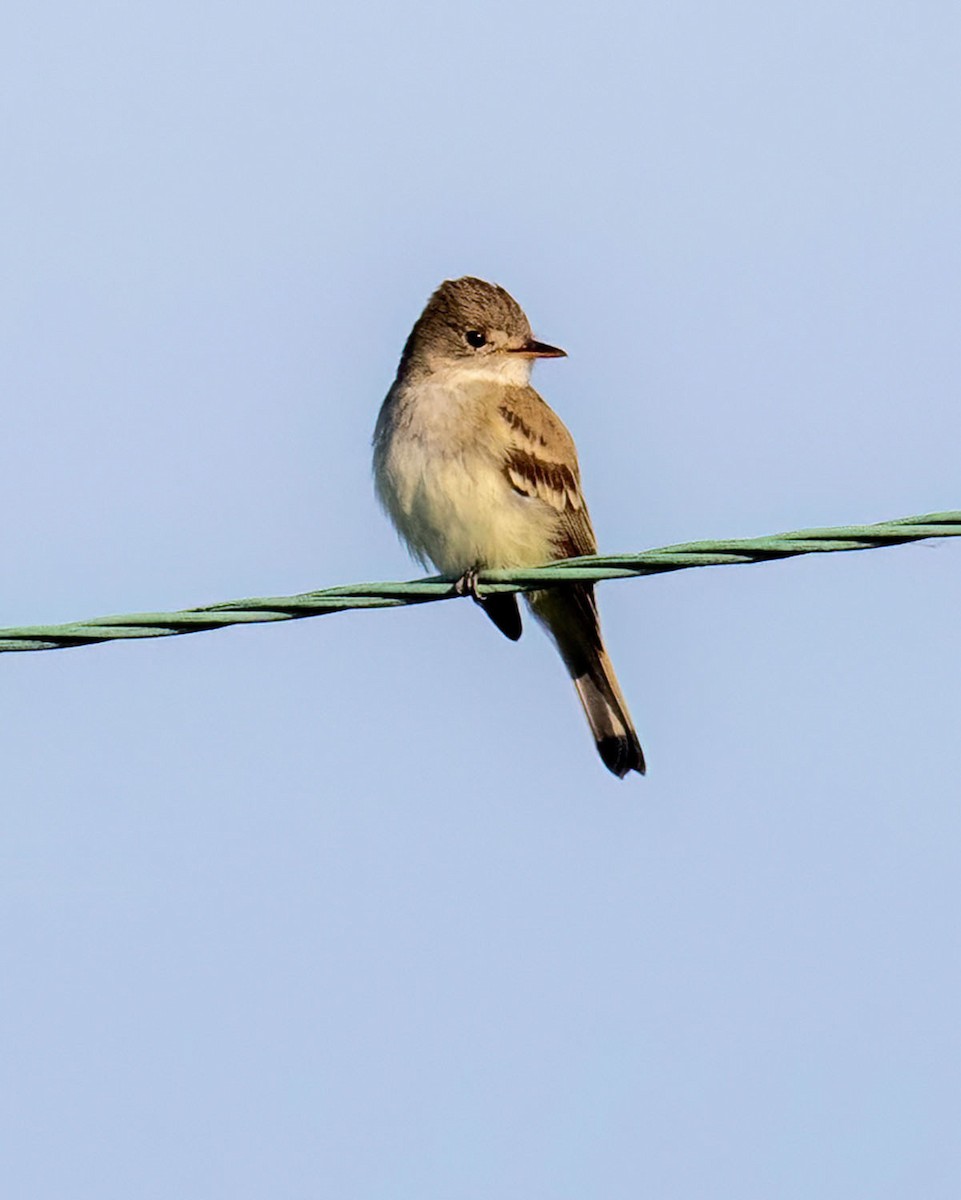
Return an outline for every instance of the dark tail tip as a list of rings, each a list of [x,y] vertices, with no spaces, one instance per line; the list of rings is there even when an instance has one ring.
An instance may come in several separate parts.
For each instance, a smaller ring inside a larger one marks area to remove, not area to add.
[[[620,736],[606,736],[597,740],[597,749],[606,767],[619,778],[623,778],[632,770],[642,775],[646,774],[646,765],[642,749],[637,739],[626,735]]]

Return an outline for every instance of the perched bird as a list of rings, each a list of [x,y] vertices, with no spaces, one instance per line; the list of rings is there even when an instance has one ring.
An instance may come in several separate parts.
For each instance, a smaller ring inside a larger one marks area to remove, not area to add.
[[[395,379],[381,409],[374,434],[374,477],[379,498],[415,557],[460,580],[460,591],[471,594],[505,635],[515,641],[522,633],[516,595],[479,596],[475,576],[485,569],[524,567],[596,552],[596,541],[581,489],[576,450],[567,428],[528,382],[535,359],[565,357],[565,351],[535,340],[525,313],[505,289],[471,276],[445,282],[433,293],[405,344]],[[579,583],[527,593],[528,605],[554,641],[573,680],[604,764],[617,776],[646,771],[643,753],[601,636],[593,586]]]

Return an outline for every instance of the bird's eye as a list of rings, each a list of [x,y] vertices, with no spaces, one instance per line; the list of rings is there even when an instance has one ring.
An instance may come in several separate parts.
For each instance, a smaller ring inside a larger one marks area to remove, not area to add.
[[[465,335],[466,342],[473,348],[478,349],[485,345],[487,341],[485,334],[481,331],[477,330],[468,330]]]

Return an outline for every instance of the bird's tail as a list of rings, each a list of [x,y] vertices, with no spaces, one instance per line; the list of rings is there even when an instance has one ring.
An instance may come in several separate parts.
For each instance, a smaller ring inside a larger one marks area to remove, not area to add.
[[[533,593],[529,598],[534,613],[547,629],[556,645],[573,680],[595,741],[599,755],[608,769],[622,779],[631,769],[643,775],[646,769],[643,752],[612,665],[602,642],[593,590],[589,586]]]

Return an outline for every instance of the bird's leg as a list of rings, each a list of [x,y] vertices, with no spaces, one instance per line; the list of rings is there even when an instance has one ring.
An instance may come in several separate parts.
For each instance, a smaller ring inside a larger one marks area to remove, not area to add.
[[[480,604],[484,603],[483,597],[479,593],[477,588],[478,568],[475,565],[464,572],[454,585],[456,594],[460,596],[469,596],[476,602]]]
[[[500,631],[512,641],[518,640],[522,633],[522,623],[516,596],[512,594],[500,594],[492,592],[483,597],[478,590],[477,583],[480,567],[475,565],[466,571],[454,584],[455,593],[460,596],[470,596],[482,609]]]

